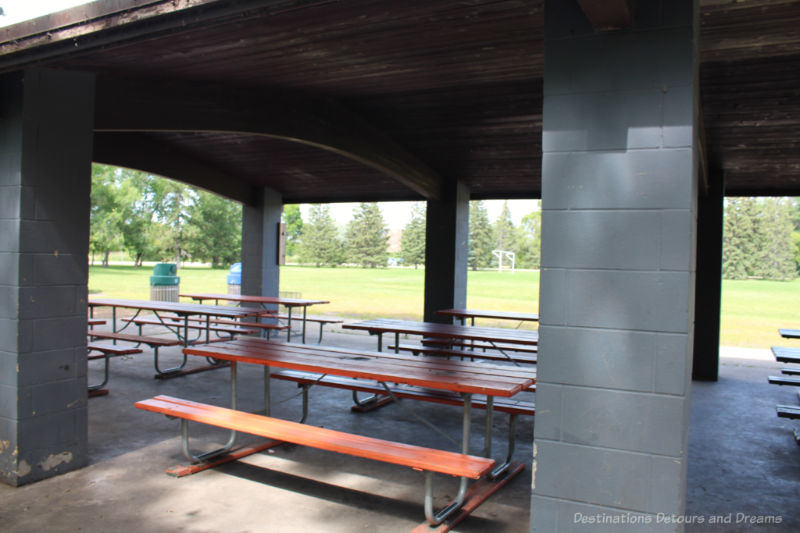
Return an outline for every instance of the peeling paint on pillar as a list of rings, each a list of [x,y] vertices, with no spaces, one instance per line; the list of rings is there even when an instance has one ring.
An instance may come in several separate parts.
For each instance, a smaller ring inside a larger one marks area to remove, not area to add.
[[[70,463],[73,458],[72,452],[67,451],[57,454],[51,454],[43,461],[39,465],[44,471],[48,471],[54,468],[63,463]]]

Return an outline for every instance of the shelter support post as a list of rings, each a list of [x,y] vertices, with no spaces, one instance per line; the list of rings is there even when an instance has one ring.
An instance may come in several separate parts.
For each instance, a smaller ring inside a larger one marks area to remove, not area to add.
[[[662,531],[658,513],[677,519],[669,531],[684,531],[678,519],[684,515],[685,505],[694,312],[698,158],[696,136],[697,98],[696,1],[678,0],[665,10],[660,3],[634,1],[635,20],[630,31],[597,33],[577,2],[545,1],[545,59],[543,117],[541,317],[537,377],[531,532],[585,532],[587,525],[574,517],[605,515],[636,521],[635,531]]]
[[[94,101],[94,75],[65,71],[34,69],[0,75],[0,275],[0,480],[15,487],[80,468],[88,463],[87,362],[87,298],[89,222]]]
[[[281,218],[283,205],[281,193],[265,188],[258,195],[255,205],[245,205],[243,209],[242,238],[242,274],[241,293],[247,295],[270,296],[278,296],[279,284],[279,274],[278,255],[279,237],[278,228]]]
[[[436,310],[466,307],[466,299],[469,223],[469,189],[465,183],[456,180],[452,180],[445,184],[442,200],[431,200],[427,201],[426,225],[424,320],[430,322],[452,322],[452,318],[435,315]]]
[[[697,278],[695,300],[695,318],[694,355],[692,376],[694,380],[709,381],[718,381],[719,361],[721,302],[722,258],[724,199],[724,175],[721,169],[710,169],[709,186],[706,194],[701,193],[698,199],[697,258]]]

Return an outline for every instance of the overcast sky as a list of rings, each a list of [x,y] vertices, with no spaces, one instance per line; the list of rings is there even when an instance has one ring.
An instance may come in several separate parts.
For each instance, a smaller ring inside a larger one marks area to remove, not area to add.
[[[0,0],[0,6],[3,10],[5,16],[0,16],[0,27],[15,24],[22,21],[38,17],[46,14],[63,10],[78,5],[89,3],[95,0]]]

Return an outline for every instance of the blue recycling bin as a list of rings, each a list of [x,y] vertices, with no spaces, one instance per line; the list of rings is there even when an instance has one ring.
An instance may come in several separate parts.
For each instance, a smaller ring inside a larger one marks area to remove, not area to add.
[[[241,294],[241,271],[242,267],[241,263],[234,263],[230,268],[226,279],[228,287],[228,294]]]

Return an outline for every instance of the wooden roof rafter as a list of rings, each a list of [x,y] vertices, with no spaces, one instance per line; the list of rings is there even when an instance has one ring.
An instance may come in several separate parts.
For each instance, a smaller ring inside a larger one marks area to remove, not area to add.
[[[268,91],[171,82],[116,80],[98,78],[95,123],[95,132],[107,133],[182,132],[221,132],[253,134],[307,145],[337,154],[379,171],[412,190],[425,199],[440,199],[442,192],[442,180],[436,172],[363,118],[351,112],[330,99],[304,97],[279,91]]]

